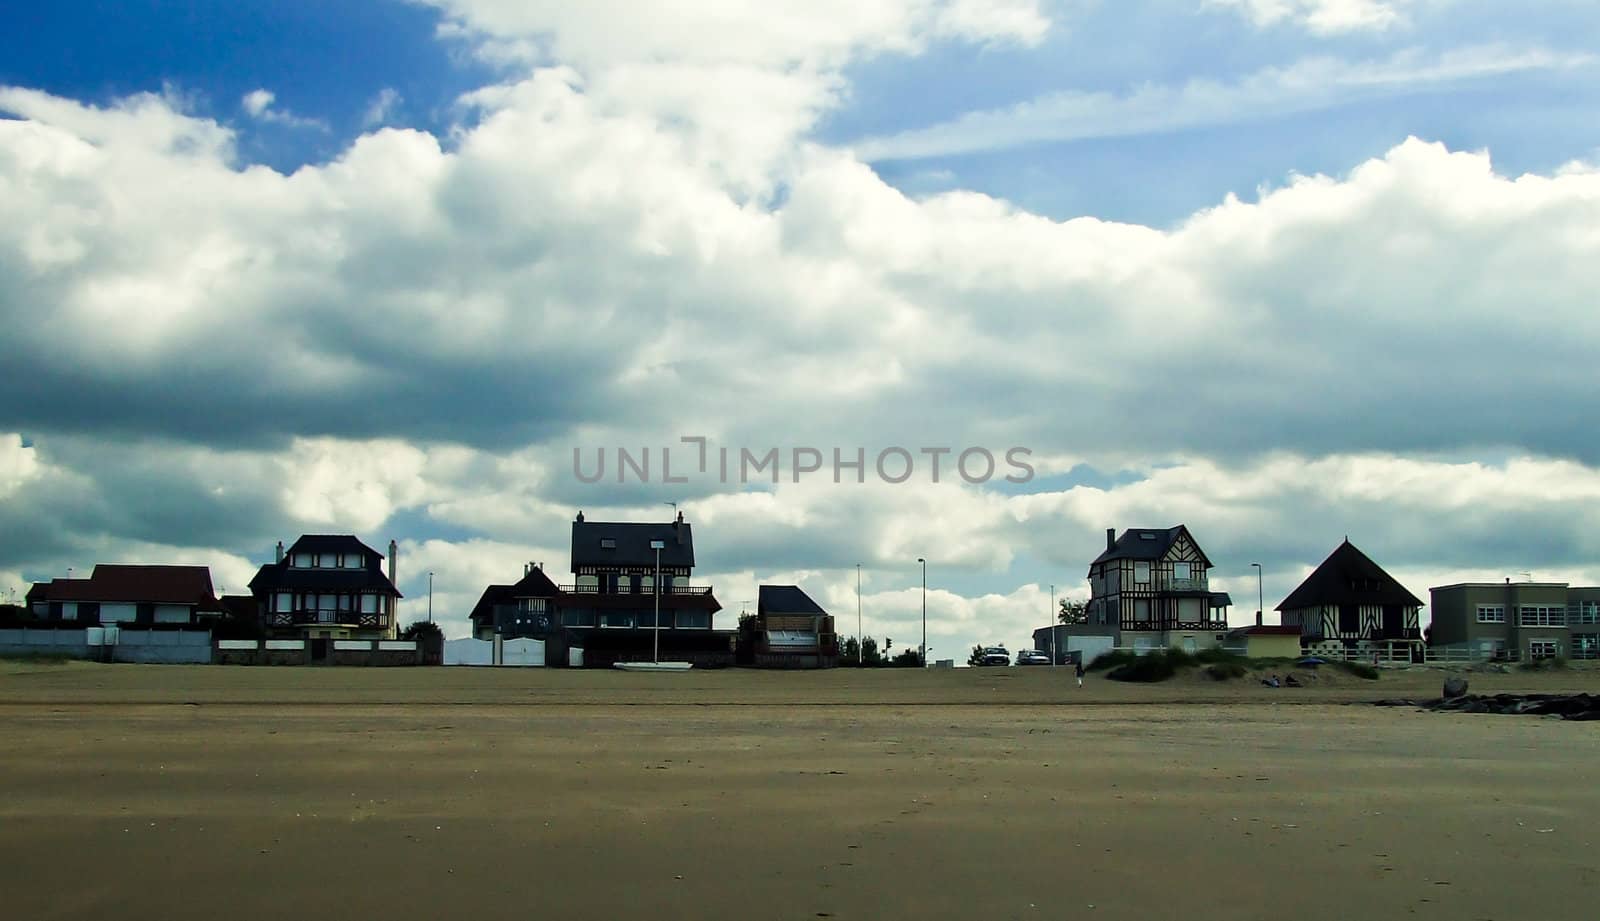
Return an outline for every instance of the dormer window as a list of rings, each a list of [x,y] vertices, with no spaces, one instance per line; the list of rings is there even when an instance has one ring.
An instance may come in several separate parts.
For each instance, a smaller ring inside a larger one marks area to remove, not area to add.
[[[602,538],[600,542],[601,549],[616,549],[616,540],[612,538]]]
[[[1152,532],[1140,532],[1140,540],[1156,540],[1156,534]]]

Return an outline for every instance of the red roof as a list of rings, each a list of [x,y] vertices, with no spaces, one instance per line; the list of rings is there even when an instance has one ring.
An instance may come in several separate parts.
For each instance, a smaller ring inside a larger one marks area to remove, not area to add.
[[[45,587],[44,600],[55,602],[118,602],[195,605],[203,610],[219,610],[219,605],[215,596],[208,568],[201,566],[97,564],[89,579],[55,579]]]

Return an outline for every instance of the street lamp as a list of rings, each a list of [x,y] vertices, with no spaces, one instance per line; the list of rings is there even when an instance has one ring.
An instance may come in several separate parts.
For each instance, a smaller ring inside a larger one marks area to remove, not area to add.
[[[857,580],[858,617],[857,648],[857,664],[861,665],[863,661],[861,644],[862,640],[862,624],[861,581],[861,565],[859,561],[856,565],[858,579]]]
[[[1258,577],[1258,609],[1256,621],[1258,627],[1263,624],[1264,612],[1264,595],[1262,587],[1262,565],[1258,562],[1253,562],[1250,565],[1257,569]]]
[[[427,617],[430,624],[433,622],[432,608],[433,592],[433,582],[434,574],[431,570],[428,574],[428,594]]]
[[[926,642],[927,622],[926,589],[927,585],[926,572],[926,560],[918,557],[918,561],[922,566],[922,628],[921,663],[923,667],[927,668],[927,646]]]
[[[650,545],[655,553],[655,573],[653,581],[654,614],[653,621],[653,662],[659,663],[659,618],[660,596],[660,553],[664,546],[664,540],[651,540]]]
[[[1056,626],[1057,618],[1054,586],[1051,583],[1050,588],[1051,601],[1050,610],[1050,616],[1047,622],[1051,663],[1052,667],[1056,665],[1055,645],[1054,641],[1056,632]]]

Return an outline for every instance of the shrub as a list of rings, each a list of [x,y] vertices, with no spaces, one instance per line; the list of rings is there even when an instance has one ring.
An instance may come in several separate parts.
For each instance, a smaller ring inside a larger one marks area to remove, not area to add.
[[[1171,651],[1154,651],[1142,657],[1134,657],[1133,660],[1117,666],[1107,673],[1107,679],[1129,682],[1154,683],[1171,678],[1177,670]]]
[[[1098,671],[1111,669],[1137,661],[1140,657],[1130,651],[1124,650],[1113,650],[1102,654],[1089,663],[1086,670],[1091,671]]]

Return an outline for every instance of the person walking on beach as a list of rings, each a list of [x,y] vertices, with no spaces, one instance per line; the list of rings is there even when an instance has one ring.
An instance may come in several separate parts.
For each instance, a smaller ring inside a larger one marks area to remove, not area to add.
[[[1085,674],[1085,670],[1081,658],[1075,664],[1075,674],[1078,688],[1082,688]]]

